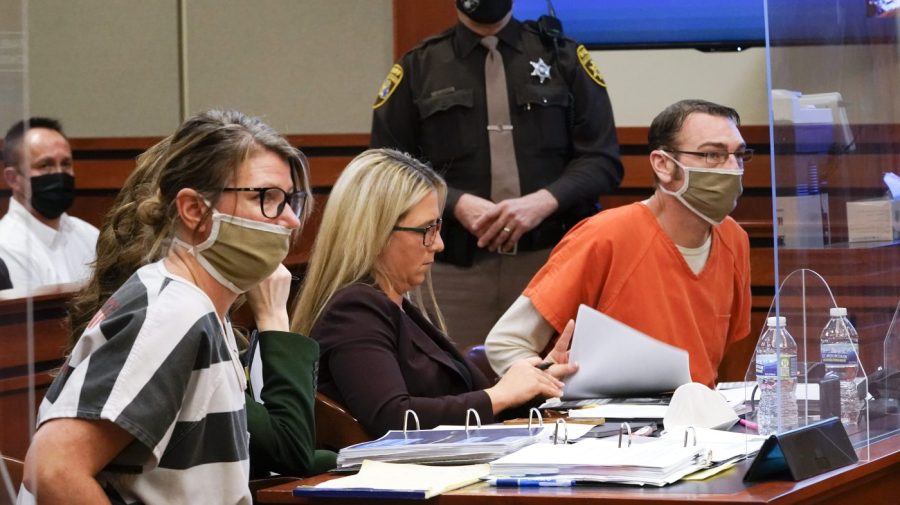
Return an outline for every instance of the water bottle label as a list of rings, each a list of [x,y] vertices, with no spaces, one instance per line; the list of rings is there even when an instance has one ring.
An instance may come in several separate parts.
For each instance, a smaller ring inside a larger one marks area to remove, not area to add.
[[[778,365],[774,355],[758,355],[756,361],[756,376],[765,376],[774,377],[777,375]]]
[[[779,369],[778,367],[779,376],[784,378],[788,377],[792,377],[796,376],[797,368],[797,360],[796,356],[792,355],[782,355],[780,358]]]
[[[797,359],[796,355],[782,355],[778,357],[774,355],[757,355],[756,362],[756,372],[757,376],[791,378],[797,376]]]
[[[851,344],[831,344],[829,345],[824,345],[822,351],[822,361],[827,365],[857,365],[858,359],[855,350]]]

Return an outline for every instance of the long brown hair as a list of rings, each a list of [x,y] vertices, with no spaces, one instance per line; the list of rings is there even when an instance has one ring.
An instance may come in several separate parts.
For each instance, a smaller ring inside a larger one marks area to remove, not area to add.
[[[164,139],[137,158],[137,165],[117,197],[100,230],[93,272],[89,282],[73,299],[69,307],[70,339],[67,352],[72,348],[95,314],[112,294],[140,267],[164,257],[174,233],[177,213],[174,203],[177,193],[183,188],[192,188],[214,205],[226,184],[235,177],[239,166],[258,150],[267,150],[281,157],[291,168],[296,188],[308,193],[301,216],[301,222],[308,215],[312,205],[305,157],[273,129],[258,119],[235,111],[211,110],[190,118],[178,128],[174,134]]]

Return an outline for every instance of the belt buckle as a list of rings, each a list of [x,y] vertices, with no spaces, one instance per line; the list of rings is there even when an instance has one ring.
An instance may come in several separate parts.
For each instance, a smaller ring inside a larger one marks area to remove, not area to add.
[[[497,253],[503,255],[509,256],[513,256],[517,255],[518,242],[516,242],[510,250],[505,251],[499,248],[498,247]]]

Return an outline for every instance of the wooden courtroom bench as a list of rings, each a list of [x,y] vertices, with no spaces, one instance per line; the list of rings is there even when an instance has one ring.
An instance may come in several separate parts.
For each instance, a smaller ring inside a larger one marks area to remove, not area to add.
[[[36,413],[36,408],[53,379],[50,373],[61,365],[68,335],[65,323],[66,306],[76,285],[63,284],[42,288],[34,292],[31,298],[25,297],[25,293],[15,289],[0,291],[0,420],[0,451],[5,456],[23,460],[30,439],[29,434],[33,428],[32,420]]]

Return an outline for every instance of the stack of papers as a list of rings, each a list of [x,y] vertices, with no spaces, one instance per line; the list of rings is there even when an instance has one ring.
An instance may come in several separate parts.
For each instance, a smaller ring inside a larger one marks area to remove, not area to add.
[[[505,427],[499,428],[460,429],[408,431],[390,431],[382,437],[376,440],[354,445],[340,450],[337,460],[338,469],[353,469],[361,465],[365,459],[390,462],[423,463],[444,465],[487,462],[538,441],[544,427]]]
[[[677,440],[661,438],[634,437],[630,446],[623,439],[622,448],[618,447],[618,436],[600,439],[586,439],[573,444],[535,444],[503,457],[491,463],[491,477],[522,476],[552,476],[583,482],[604,482],[637,485],[663,486],[677,481],[689,474],[709,466],[709,450],[702,446],[684,446],[683,440]]]
[[[667,344],[645,334],[592,308],[582,304],[578,309],[569,360],[581,364],[579,370],[567,379],[563,396],[564,400],[669,392],[674,391],[680,385],[691,382],[688,352]]]
[[[413,499],[427,499],[442,493],[471,484],[488,475],[490,468],[488,464],[439,467],[433,467],[411,464],[395,464],[368,460],[363,462],[359,473],[355,475],[327,481],[314,486],[298,486],[293,492],[293,496],[310,497],[368,498]]]
[[[716,464],[739,459],[758,452],[767,437],[763,436],[740,433],[698,427],[696,428],[677,428],[669,429],[661,435],[661,438],[683,443],[685,436],[685,429],[689,430],[688,437],[689,444],[695,443],[711,451],[710,461]]]

